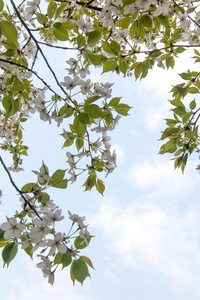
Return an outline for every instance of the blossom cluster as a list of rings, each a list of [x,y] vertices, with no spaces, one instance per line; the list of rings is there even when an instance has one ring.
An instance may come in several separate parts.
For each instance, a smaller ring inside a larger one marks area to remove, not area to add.
[[[76,247],[70,244],[71,240],[78,234],[81,239],[81,245],[85,244],[87,246],[89,241],[90,235],[85,224],[83,222],[86,217],[80,217],[76,214],[72,214],[69,210],[69,218],[72,222],[72,226],[67,235],[60,232],[56,232],[55,224],[65,218],[61,215],[61,210],[50,200],[44,203],[39,203],[39,205],[34,205],[34,211],[30,209],[22,197],[22,206],[26,212],[26,215],[22,214],[17,214],[17,217],[7,218],[7,222],[5,222],[0,225],[0,229],[3,230],[3,236],[7,243],[13,241],[23,249],[32,257],[33,253],[40,253],[36,255],[41,259],[41,262],[37,263],[37,267],[41,269],[43,273],[43,276],[48,278],[48,282],[53,285],[54,282],[55,272],[58,266],[56,265],[55,258],[57,254],[64,254],[75,258],[78,254]],[[71,233],[74,224],[77,224],[77,228]],[[29,203],[33,204],[31,199],[27,197]],[[4,262],[8,263],[11,261],[6,261]]]

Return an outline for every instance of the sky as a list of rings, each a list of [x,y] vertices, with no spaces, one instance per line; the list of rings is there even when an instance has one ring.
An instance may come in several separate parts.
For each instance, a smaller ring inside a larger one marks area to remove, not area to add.
[[[158,69],[150,72],[146,79],[135,82],[134,76],[127,78],[111,74],[104,75],[102,80],[115,82],[113,89],[113,96],[122,96],[125,102],[131,106],[130,116],[121,119],[115,131],[111,133],[113,149],[116,149],[118,157],[116,171],[104,179],[106,187],[103,197],[95,191],[85,192],[82,186],[83,180],[78,180],[75,184],[70,184],[66,190],[51,189],[50,193],[52,197],[59,206],[66,218],[60,225],[61,230],[66,231],[70,223],[67,219],[67,210],[86,217],[86,221],[89,225],[88,229],[94,237],[89,246],[82,254],[87,256],[92,260],[95,270],[90,269],[91,279],[87,278],[82,287],[77,281],[74,287],[69,277],[69,269],[57,270],[54,287],[49,285],[39,269],[35,266],[37,259],[32,260],[20,249],[15,259],[10,263],[9,268],[0,268],[1,284],[1,299],[18,300],[33,300],[37,299],[50,300],[64,299],[89,300],[127,299],[142,300],[195,300],[200,298],[200,208],[199,197],[200,193],[199,174],[195,169],[198,162],[198,155],[190,158],[184,175],[178,170],[174,170],[170,155],[162,156],[158,154],[161,143],[159,139],[166,125],[163,119],[170,116],[168,99],[170,99],[169,91],[173,85],[180,82],[177,73],[192,67],[190,61],[183,58],[177,65],[175,71]],[[27,124],[25,128],[24,139],[30,148],[29,157],[24,159],[25,172],[13,174],[14,181],[20,188],[28,181],[35,180],[35,175],[30,171],[39,169],[43,159],[52,174],[57,168],[66,169],[66,149],[61,149],[64,139],[57,134],[62,132],[66,123],[57,128],[55,124],[49,125],[41,121],[37,117],[33,117]],[[5,215],[10,217],[20,205],[15,191],[12,187],[1,165],[0,167],[0,187],[3,192],[0,214],[0,223],[5,222]],[[97,69],[90,75],[97,80],[101,80],[100,70]],[[7,154],[0,152],[3,158],[7,164],[11,160]],[[65,66],[66,55],[62,55],[63,70]]]

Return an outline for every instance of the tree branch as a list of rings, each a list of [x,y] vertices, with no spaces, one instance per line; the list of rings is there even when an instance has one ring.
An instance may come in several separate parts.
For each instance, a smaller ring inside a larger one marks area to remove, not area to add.
[[[21,190],[17,187],[12,178],[10,173],[3,160],[1,156],[0,157],[0,161],[7,174],[9,178],[11,183],[15,189],[21,196],[25,202],[34,212],[41,221],[42,219],[38,213],[35,209],[33,205],[26,199]]]

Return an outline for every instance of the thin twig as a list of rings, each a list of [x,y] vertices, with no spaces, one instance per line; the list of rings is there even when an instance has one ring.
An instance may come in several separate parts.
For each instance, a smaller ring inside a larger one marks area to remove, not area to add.
[[[13,180],[11,175],[3,160],[1,156],[0,157],[0,161],[7,174],[9,178],[11,183],[15,189],[21,196],[25,202],[30,208],[31,209],[32,209],[39,219],[42,220],[42,219],[31,203],[27,200],[20,189],[18,188]]]

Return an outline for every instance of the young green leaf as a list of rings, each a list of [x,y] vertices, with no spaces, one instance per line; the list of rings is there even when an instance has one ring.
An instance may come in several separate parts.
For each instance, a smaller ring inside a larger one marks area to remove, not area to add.
[[[84,280],[88,277],[90,277],[90,276],[87,265],[83,259],[81,258],[78,259],[73,261],[73,267],[72,265],[73,273],[74,278],[82,284]]]
[[[10,262],[14,259],[16,255],[18,250],[18,246],[17,241],[13,241],[15,242],[11,242],[7,244],[6,245],[3,250],[2,252],[2,256],[4,263],[4,267],[6,263],[8,268],[8,265],[9,267]]]

